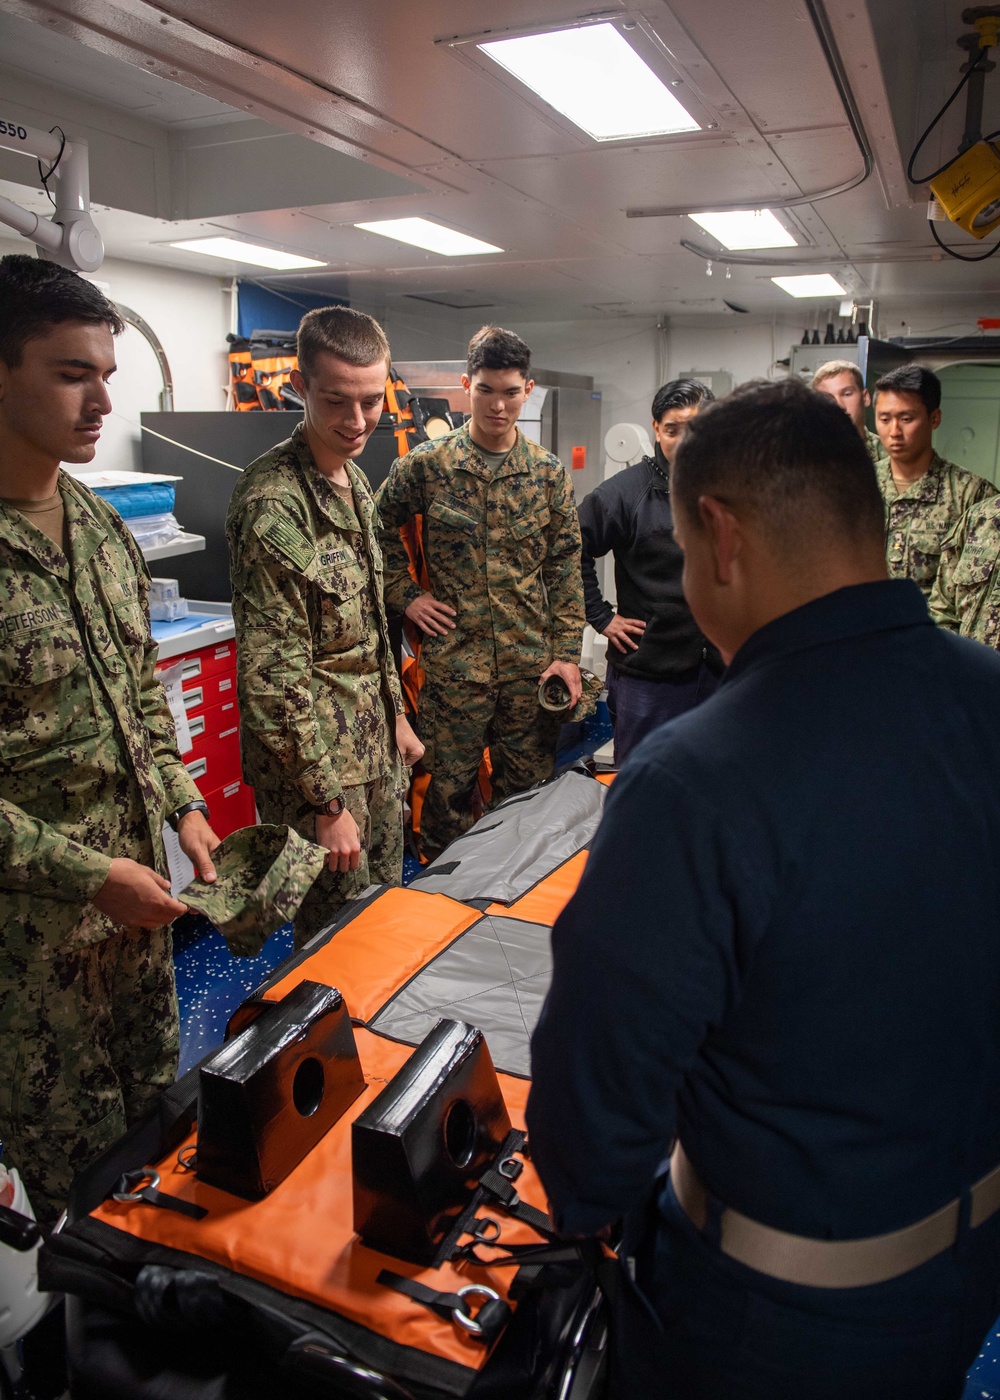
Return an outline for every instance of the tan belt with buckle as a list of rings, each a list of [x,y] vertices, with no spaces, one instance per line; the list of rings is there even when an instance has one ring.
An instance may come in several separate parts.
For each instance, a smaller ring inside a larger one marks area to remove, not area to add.
[[[759,1272],[790,1283],[823,1288],[856,1288],[888,1281],[919,1266],[955,1244],[961,1203],[957,1198],[930,1215],[905,1228],[875,1237],[846,1240],[824,1240],[795,1235],[759,1223],[733,1209],[723,1208],[720,1220],[720,1246],[722,1253]],[[670,1175],[675,1194],[685,1213],[700,1231],[707,1221],[708,1194],[678,1141],[670,1160]],[[986,1222],[1000,1207],[1000,1164],[971,1187],[970,1228]]]

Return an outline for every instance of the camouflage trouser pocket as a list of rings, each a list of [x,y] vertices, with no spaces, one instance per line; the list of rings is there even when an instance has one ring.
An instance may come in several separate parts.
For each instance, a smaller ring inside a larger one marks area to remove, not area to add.
[[[32,1056],[42,1021],[42,977],[34,976],[9,980],[0,979],[0,1139],[4,1138],[28,1107],[26,1088],[30,1086]]]
[[[101,951],[91,948],[37,965],[29,976],[0,981],[0,1137],[5,1145],[5,1160],[20,1170],[39,1219],[53,1218],[62,1210],[74,1175],[126,1130],[120,1086],[107,1052],[108,1029],[114,1025],[109,998],[97,973]],[[83,962],[85,975],[69,976]]]
[[[14,1125],[34,1131],[47,1124],[58,1130],[96,1121],[120,1105],[121,1088],[108,1051],[115,1024],[111,993],[102,964],[106,943],[44,962],[25,977],[0,981],[0,1140]]]

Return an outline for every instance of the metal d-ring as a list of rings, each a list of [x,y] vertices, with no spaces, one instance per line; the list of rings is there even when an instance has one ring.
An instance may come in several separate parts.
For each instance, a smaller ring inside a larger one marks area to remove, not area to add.
[[[130,1189],[117,1191],[111,1194],[114,1200],[125,1203],[134,1203],[143,1199],[143,1192],[150,1189],[155,1190],[159,1187],[161,1180],[160,1174],[154,1168],[146,1167],[127,1172],[122,1175],[119,1182],[119,1186],[126,1186]],[[148,1180],[148,1186],[141,1185]]]
[[[470,1284],[458,1289],[458,1295],[463,1301],[472,1296],[480,1298],[484,1304],[489,1301],[500,1301],[499,1295],[492,1289],[484,1285]],[[452,1310],[452,1316],[455,1323],[474,1337],[479,1337],[483,1335],[483,1330],[478,1321],[471,1314],[457,1307]]]
[[[497,1168],[499,1174],[509,1181],[513,1181],[517,1180],[523,1170],[523,1163],[519,1161],[513,1156],[509,1156],[501,1161]]]
[[[487,1244],[495,1243],[500,1237],[502,1233],[500,1223],[491,1217],[482,1217],[474,1220],[473,1227],[469,1232],[478,1243]]]
[[[196,1170],[197,1156],[197,1145],[192,1143],[180,1149],[177,1153],[177,1162],[180,1169],[186,1172],[190,1172]]]

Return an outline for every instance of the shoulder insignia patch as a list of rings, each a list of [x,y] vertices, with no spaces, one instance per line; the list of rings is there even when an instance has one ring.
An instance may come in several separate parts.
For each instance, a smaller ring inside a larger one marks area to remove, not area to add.
[[[313,544],[292,522],[277,514],[267,513],[256,523],[255,530],[259,537],[266,542],[280,555],[300,571],[306,570],[314,558],[315,548]]]

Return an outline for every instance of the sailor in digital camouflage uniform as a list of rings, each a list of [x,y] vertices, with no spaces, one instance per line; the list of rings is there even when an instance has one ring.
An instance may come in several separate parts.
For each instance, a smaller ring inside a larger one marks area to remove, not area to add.
[[[930,612],[933,620],[947,629],[981,642],[995,649],[1000,649],[1000,496],[993,496],[972,508],[962,519],[945,541],[937,577],[930,601]]]
[[[389,349],[380,327],[368,316],[340,307],[309,312],[300,328],[294,385],[305,401],[305,420],[288,439],[255,461],[243,474],[233,494],[227,518],[237,642],[243,768],[264,822],[289,825],[330,851],[329,864],[304,901],[294,922],[296,948],[336,919],[345,903],[371,884],[401,881],[403,761],[413,763],[423,751],[405,720],[399,683],[391,653],[381,587],[382,568],[372,498],[364,473],[354,465],[382,412]]]
[[[934,586],[945,541],[971,507],[998,492],[994,484],[940,457],[932,446],[932,432],[941,424],[941,383],[935,374],[920,366],[908,365],[889,372],[876,383],[876,424],[889,456],[876,463],[876,473],[886,508],[886,554],[890,578],[912,578],[928,600]]]
[[[858,364],[845,359],[827,361],[817,369],[810,382],[810,387],[833,399],[848,414],[865,444],[872,461],[876,463],[887,457],[887,452],[878,435],[868,428],[865,419],[865,410],[872,402]]]
[[[218,844],[204,818],[204,805],[176,750],[174,727],[155,669],[156,649],[149,636],[147,568],[132,536],[116,512],[58,465],[91,461],[103,416],[111,409],[105,380],[114,368],[113,334],[123,328],[114,308],[95,287],[61,268],[24,256],[0,260],[0,863],[0,1131],[7,1160],[21,1171],[38,1218],[52,1219],[63,1209],[73,1177],[148,1109],[177,1073],[178,1025],[169,922],[185,909],[169,896],[162,831],[165,815],[179,819],[181,843],[203,876],[213,877],[208,851]]]
[[[525,437],[515,423],[532,385],[528,346],[509,331],[487,326],[472,339],[463,385],[470,394],[471,420],[445,437],[421,445],[394,463],[376,498],[382,524],[386,601],[422,629],[420,660],[426,677],[419,699],[420,734],[427,747],[425,765],[432,775],[421,817],[422,853],[431,858],[474,822],[473,793],[485,745],[489,747],[493,804],[551,776],[560,720],[537,705],[539,680],[556,673],[567,683],[574,706],[581,695],[579,663],[585,618],[580,563],[580,532],[571,481],[558,459]],[[420,515],[430,587],[427,593],[412,579],[399,529]]]

